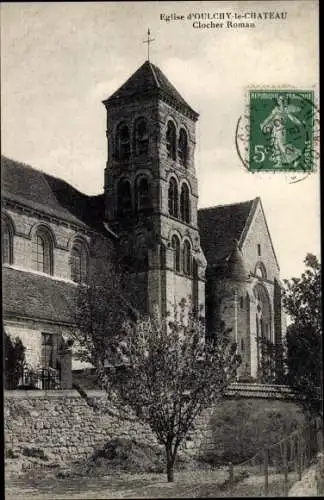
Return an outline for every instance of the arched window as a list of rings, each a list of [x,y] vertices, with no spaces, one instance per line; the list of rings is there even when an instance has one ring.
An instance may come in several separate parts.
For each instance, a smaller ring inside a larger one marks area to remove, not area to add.
[[[180,272],[180,241],[177,235],[174,235],[172,236],[171,245],[174,251],[174,270]]]
[[[190,221],[190,209],[189,190],[188,185],[184,183],[182,186],[181,190],[180,201],[180,212],[181,220],[187,223],[191,222]]]
[[[188,154],[188,142],[187,135],[186,131],[182,128],[180,131],[178,145],[178,155],[180,164],[184,166],[187,166]]]
[[[176,179],[172,177],[169,182],[168,194],[168,198],[169,214],[174,217],[178,217],[178,185]]]
[[[5,264],[12,264],[13,260],[13,238],[11,229],[9,224],[7,220],[3,218],[2,217],[1,224],[1,235],[2,239],[1,243],[2,259],[2,263]]]
[[[267,292],[263,285],[257,283],[253,289],[256,305],[256,311],[258,322],[258,332],[260,337],[271,341],[271,315],[272,317],[271,309],[271,305],[269,297]]]
[[[136,189],[137,209],[141,210],[152,207],[151,206],[151,202],[149,184],[149,183],[146,177],[142,177],[136,180]]]
[[[190,241],[185,240],[184,242],[183,249],[183,270],[184,274],[189,275],[191,275],[192,269],[191,247],[191,246],[189,242]]]
[[[167,149],[167,154],[168,158],[170,158],[174,160],[176,159],[176,128],[173,122],[169,121],[167,125],[166,143]]]
[[[262,279],[266,279],[267,278],[267,274],[266,269],[263,263],[262,262],[258,262],[255,269],[255,275]]]
[[[148,153],[149,145],[149,138],[148,131],[147,122],[145,118],[140,118],[136,120],[135,125],[135,149],[136,155],[143,155]]]
[[[71,252],[71,257],[70,261],[71,265],[71,279],[78,283],[83,283],[87,282],[88,268],[88,256],[86,248],[84,243],[80,241],[74,242]]]
[[[130,156],[130,135],[128,126],[124,123],[123,123],[118,126],[116,136],[116,158],[119,160],[128,160]]]
[[[52,239],[47,229],[43,228],[39,228],[34,235],[32,242],[32,259],[33,269],[48,274],[53,274],[53,246]]]
[[[132,212],[132,206],[131,187],[129,181],[125,179],[123,179],[118,183],[117,192],[117,211],[119,215],[123,215]]]

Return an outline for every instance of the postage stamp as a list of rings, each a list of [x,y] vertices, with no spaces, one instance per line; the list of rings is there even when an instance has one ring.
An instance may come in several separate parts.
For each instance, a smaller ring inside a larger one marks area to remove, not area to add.
[[[252,172],[269,171],[298,172],[312,172],[314,168],[314,120],[315,114],[314,91],[294,90],[296,89],[249,90],[248,97],[249,137],[247,153],[247,169]]]

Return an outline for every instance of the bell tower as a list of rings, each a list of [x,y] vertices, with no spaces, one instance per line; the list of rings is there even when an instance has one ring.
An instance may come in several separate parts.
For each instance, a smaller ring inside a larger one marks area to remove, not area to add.
[[[206,261],[201,248],[197,220],[198,187],[194,163],[195,139],[195,124],[199,116],[186,102],[158,67],[147,60],[114,94],[103,102],[107,111],[107,127],[108,155],[105,173],[105,191],[106,221],[119,237],[118,253],[123,262],[128,265],[142,291],[141,303],[144,310],[150,311],[156,304],[162,313],[168,311],[182,299],[189,299],[196,311],[201,310],[204,315]]]

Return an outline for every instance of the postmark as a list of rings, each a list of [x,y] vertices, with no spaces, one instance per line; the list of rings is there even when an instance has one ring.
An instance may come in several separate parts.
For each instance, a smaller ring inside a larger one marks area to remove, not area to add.
[[[302,173],[307,175],[315,170],[319,157],[319,110],[315,102],[315,90],[302,90],[291,88],[279,89],[249,89],[247,93],[247,100],[245,114],[239,118],[236,129],[235,139],[237,152],[245,168],[250,172],[284,172],[292,174],[298,174]]]

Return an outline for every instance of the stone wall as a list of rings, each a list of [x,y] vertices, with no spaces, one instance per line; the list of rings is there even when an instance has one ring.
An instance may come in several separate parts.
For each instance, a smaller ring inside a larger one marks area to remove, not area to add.
[[[9,391],[5,393],[4,418],[5,446],[21,452],[25,447],[43,448],[45,452],[57,455],[64,461],[83,457],[92,453],[94,449],[113,437],[123,437],[134,438],[152,444],[157,444],[149,429],[135,422],[124,423],[109,415],[104,415],[90,407],[84,399],[75,391]],[[91,391],[87,394],[96,400],[103,400],[105,395],[100,391]]]
[[[122,421],[110,414],[104,414],[88,405],[86,401],[73,389],[63,391],[5,391],[4,406],[4,424],[5,446],[12,449],[22,452],[25,447],[41,448],[47,453],[54,454],[64,461],[76,459],[90,455],[96,447],[102,445],[108,440],[116,437],[133,438],[140,442],[154,445],[158,444],[150,429],[137,422]],[[198,419],[196,430],[190,433],[179,452],[188,456],[198,454],[214,446],[210,424],[210,419],[213,409],[204,412]],[[246,384],[245,391],[240,389],[239,384],[233,384],[228,395],[237,398],[239,390],[243,397],[256,398],[275,398],[284,393],[284,387],[280,391],[275,386],[267,388]],[[103,391],[87,391],[88,397],[95,401],[108,402]],[[107,405],[111,413],[115,410]]]

